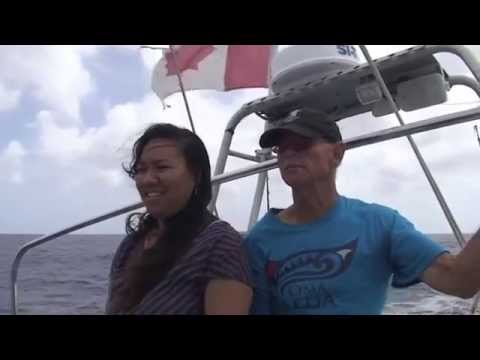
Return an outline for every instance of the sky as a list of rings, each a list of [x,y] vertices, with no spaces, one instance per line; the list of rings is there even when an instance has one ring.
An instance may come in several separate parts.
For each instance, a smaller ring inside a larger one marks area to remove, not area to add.
[[[190,127],[181,94],[174,94],[165,101],[171,106],[165,110],[151,88],[152,69],[161,56],[161,51],[141,49],[139,45],[123,46],[0,46],[0,233],[47,234],[139,201],[135,186],[122,170],[121,164],[128,162],[132,144],[148,125],[158,122],[168,122],[185,127]],[[396,208],[422,231],[433,233],[452,232],[406,139],[401,139],[348,150],[338,174],[338,191],[344,195]],[[478,120],[413,136],[442,191],[461,230],[470,234],[480,226],[477,203],[480,199],[480,150],[473,129]],[[206,145],[214,168],[226,124],[230,118],[244,103],[266,95],[267,89],[243,89],[229,92],[202,90],[187,93],[196,129]],[[255,188],[256,176],[222,185],[217,205],[220,216],[239,230],[246,230]],[[412,112],[401,113],[407,123],[480,105],[478,97],[468,88],[457,86],[449,90],[447,103]],[[395,116],[375,118],[369,113],[339,121],[344,139],[398,125]],[[231,149],[253,155],[265,121],[253,115],[246,119],[238,126]],[[291,203],[290,189],[282,183],[277,169],[269,172],[270,186],[270,206],[285,207]],[[108,221],[85,229],[79,233],[124,233],[125,214]],[[436,57],[450,75],[471,75],[466,67],[453,55],[441,54]],[[367,47],[375,58],[405,49],[412,45],[373,45]],[[244,160],[229,157],[227,172],[253,164]],[[472,50],[480,55],[480,46],[471,46]],[[261,207],[261,216],[266,212],[266,200]]]

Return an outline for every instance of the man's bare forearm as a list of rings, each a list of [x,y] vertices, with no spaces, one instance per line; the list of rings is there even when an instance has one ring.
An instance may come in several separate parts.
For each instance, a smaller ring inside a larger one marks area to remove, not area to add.
[[[455,271],[457,275],[457,281],[464,282],[465,286],[469,291],[472,296],[480,290],[480,228],[467,243],[463,250],[456,256],[455,263]]]

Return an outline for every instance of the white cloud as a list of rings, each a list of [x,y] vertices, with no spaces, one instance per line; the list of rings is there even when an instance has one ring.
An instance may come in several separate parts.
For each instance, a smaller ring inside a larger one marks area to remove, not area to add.
[[[15,184],[20,184],[24,182],[23,174],[19,171],[14,171],[11,176],[10,181]]]
[[[162,106],[156,95],[149,93],[139,103],[131,102],[117,105],[107,111],[104,125],[97,127],[66,127],[59,124],[54,114],[47,111],[40,112],[35,123],[39,136],[39,151],[47,157],[64,165],[74,164],[78,161],[90,161],[101,166],[108,166],[118,162],[127,160],[132,143],[148,125],[159,122],[169,122],[184,127],[190,127],[181,95],[174,95],[166,101],[172,106],[166,110],[162,110]],[[204,140],[211,154],[212,160],[216,158],[216,154],[226,125],[233,112],[245,102],[257,96],[264,95],[264,90],[257,91],[239,91],[232,104],[221,103],[226,99],[232,99],[231,94],[223,94],[211,91],[200,91],[189,93],[188,97],[195,125],[199,134]],[[251,141],[256,142],[257,131],[247,131]],[[254,129],[261,129],[264,121],[259,119]]]
[[[0,154],[0,169],[3,169],[0,173],[0,180],[6,180],[12,183],[17,184],[23,183],[24,179],[22,171],[23,167],[23,162],[27,152],[23,146],[20,142],[16,140],[11,140],[7,146]]]
[[[119,169],[104,169],[98,171],[98,179],[102,181],[106,186],[114,187],[116,188],[123,184],[125,180],[125,177]]]
[[[21,94],[19,90],[11,90],[7,89],[0,81],[0,112],[2,111],[11,110],[15,108],[18,104],[19,103],[20,95]]]
[[[90,74],[82,62],[82,55],[91,55],[99,51],[94,47],[60,46],[0,46],[0,81],[8,84],[9,88],[24,91],[31,91],[36,98],[54,110],[61,112],[69,122],[76,123],[80,121],[80,103],[83,97],[94,90],[94,84]]]
[[[80,55],[88,57],[97,55],[105,46],[93,45],[82,45],[80,46],[69,46],[70,49],[76,53]]]
[[[8,145],[5,150],[4,152],[4,156],[8,159],[12,160],[13,161],[21,161],[22,158],[26,155],[26,151],[21,143],[15,140],[12,140]]]
[[[37,122],[35,125],[39,130],[39,151],[48,157],[58,160],[59,163],[66,165],[74,160],[78,159],[88,152],[88,143],[80,138],[80,129],[76,127],[67,127],[63,128],[59,126],[53,113],[48,111],[42,111],[37,114]]]

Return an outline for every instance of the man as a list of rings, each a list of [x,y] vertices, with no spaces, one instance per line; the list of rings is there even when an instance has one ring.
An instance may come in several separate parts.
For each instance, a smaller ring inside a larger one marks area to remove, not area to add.
[[[256,285],[252,312],[258,314],[382,314],[390,281],[394,287],[408,287],[422,281],[438,291],[463,298],[472,298],[480,288],[480,231],[471,239],[466,247],[456,256],[449,253],[442,247],[415,229],[413,225],[395,210],[376,204],[371,204],[339,195],[336,186],[336,171],[343,159],[345,148],[336,122],[329,120],[325,114],[304,110],[298,110],[278,122],[260,137],[260,146],[277,152],[281,177],[292,190],[293,204],[284,210],[272,209],[251,229],[246,241]]]

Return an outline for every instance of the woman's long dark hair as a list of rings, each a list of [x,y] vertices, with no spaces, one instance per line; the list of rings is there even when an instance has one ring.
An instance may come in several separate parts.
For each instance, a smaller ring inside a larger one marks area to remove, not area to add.
[[[188,169],[196,179],[196,185],[186,206],[170,218],[164,219],[165,231],[162,237],[149,249],[144,249],[142,255],[132,261],[130,266],[126,267],[125,282],[125,292],[118,311],[123,312],[131,311],[154,286],[165,277],[168,272],[185,252],[190,248],[193,240],[215,217],[207,211],[207,206],[211,199],[211,185],[210,164],[207,151],[201,139],[191,131],[168,124],[163,123],[150,126],[134,144],[130,164],[124,169],[130,177],[134,178],[137,172],[137,166],[145,146],[153,139],[167,139],[175,141],[180,151],[184,156]],[[141,214],[137,213],[128,216],[126,224],[126,233],[138,240],[142,240],[147,233],[159,225],[149,212]]]

